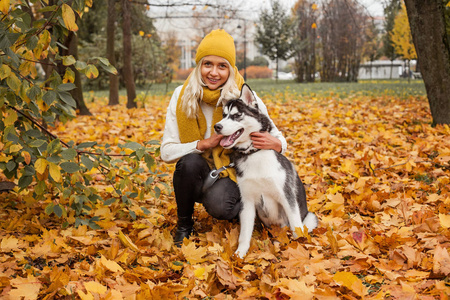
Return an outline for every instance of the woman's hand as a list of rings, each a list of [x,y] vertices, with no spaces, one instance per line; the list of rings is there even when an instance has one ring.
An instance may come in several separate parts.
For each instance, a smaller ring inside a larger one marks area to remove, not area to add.
[[[250,134],[253,142],[253,146],[258,149],[273,150],[274,150],[280,153],[282,149],[282,145],[280,140],[269,133],[267,132],[254,132]]]
[[[198,141],[197,146],[196,148],[201,151],[204,151],[208,149],[213,148],[219,144],[221,139],[223,138],[223,135],[220,135],[216,133],[215,132],[212,136],[206,139]]]

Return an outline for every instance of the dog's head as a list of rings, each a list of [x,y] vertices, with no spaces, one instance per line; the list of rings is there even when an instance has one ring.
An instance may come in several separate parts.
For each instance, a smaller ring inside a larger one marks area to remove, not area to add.
[[[228,149],[232,148],[237,149],[248,149],[252,144],[250,136],[251,132],[262,131],[263,129],[260,118],[260,113],[255,96],[250,88],[247,84],[244,84],[242,88],[240,97],[237,99],[229,100],[223,108],[223,119],[219,122],[215,124],[214,128],[217,133],[224,135],[220,143],[221,147]]]

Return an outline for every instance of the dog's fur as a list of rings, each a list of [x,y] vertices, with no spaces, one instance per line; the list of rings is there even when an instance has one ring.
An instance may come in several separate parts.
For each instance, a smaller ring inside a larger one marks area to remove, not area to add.
[[[216,132],[225,136],[220,143],[224,148],[235,150],[233,155],[242,202],[242,208],[240,214],[240,228],[239,244],[236,254],[242,258],[246,255],[250,245],[256,214],[266,226],[274,225],[289,226],[295,237],[295,228],[299,227],[303,230],[305,224],[309,231],[317,227],[318,219],[314,213],[308,211],[307,206],[305,189],[292,163],[283,155],[273,150],[261,150],[254,147],[250,136],[251,132],[271,132],[272,124],[268,117],[259,110],[255,97],[248,85],[244,84],[240,98],[228,101],[223,109],[223,119],[214,126]]]

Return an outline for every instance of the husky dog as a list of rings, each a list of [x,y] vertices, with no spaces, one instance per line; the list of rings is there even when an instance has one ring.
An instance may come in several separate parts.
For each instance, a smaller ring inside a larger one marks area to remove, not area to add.
[[[229,100],[223,108],[223,119],[214,126],[216,133],[224,135],[220,143],[222,147],[235,150],[232,159],[235,164],[237,179],[242,201],[242,208],[240,214],[240,227],[239,245],[235,253],[241,258],[245,256],[249,248],[255,220],[256,214],[266,226],[274,225],[289,226],[295,236],[295,228],[302,228],[305,224],[309,232],[317,226],[318,220],[315,214],[308,211],[307,206],[305,189],[292,163],[283,155],[273,150],[261,150],[254,147],[250,136],[251,132],[271,132],[272,124],[269,118],[259,110],[255,96],[248,85],[244,84],[241,91],[240,99]]]

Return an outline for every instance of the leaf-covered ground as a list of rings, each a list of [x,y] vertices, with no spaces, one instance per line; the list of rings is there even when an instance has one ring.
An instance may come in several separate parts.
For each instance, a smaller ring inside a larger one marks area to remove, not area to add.
[[[38,202],[23,195],[1,194],[0,225],[0,298],[10,299],[306,299],[448,299],[450,292],[450,164],[450,128],[446,126],[431,127],[426,98],[418,97],[402,100],[386,96],[374,97],[352,96],[342,99],[335,97],[302,97],[288,92],[264,99],[274,121],[287,138],[289,145],[287,155],[294,162],[307,190],[308,207],[320,218],[319,228],[295,240],[285,228],[256,228],[248,255],[243,261],[233,256],[238,242],[239,222],[218,221],[209,216],[200,204],[196,207],[194,236],[179,249],[174,247],[172,237],[176,224],[176,208],[171,186],[170,176],[157,178],[154,189],[130,207],[124,207],[118,202],[106,207],[99,207],[93,214],[100,216],[103,229],[95,231],[86,226],[62,228],[63,221],[74,222],[73,214],[62,220],[44,213],[46,204],[60,201],[49,195],[46,201]],[[127,110],[124,105],[107,107],[103,98],[89,104],[94,117],[82,117],[52,130],[60,139],[116,145],[129,140],[139,142],[161,139],[168,97],[154,97],[141,109]],[[106,200],[114,190],[99,176],[94,176],[96,186]],[[174,166],[159,162],[156,171],[171,174]],[[133,221],[128,210],[134,211],[138,217]],[[142,206],[149,211],[145,215]]]

